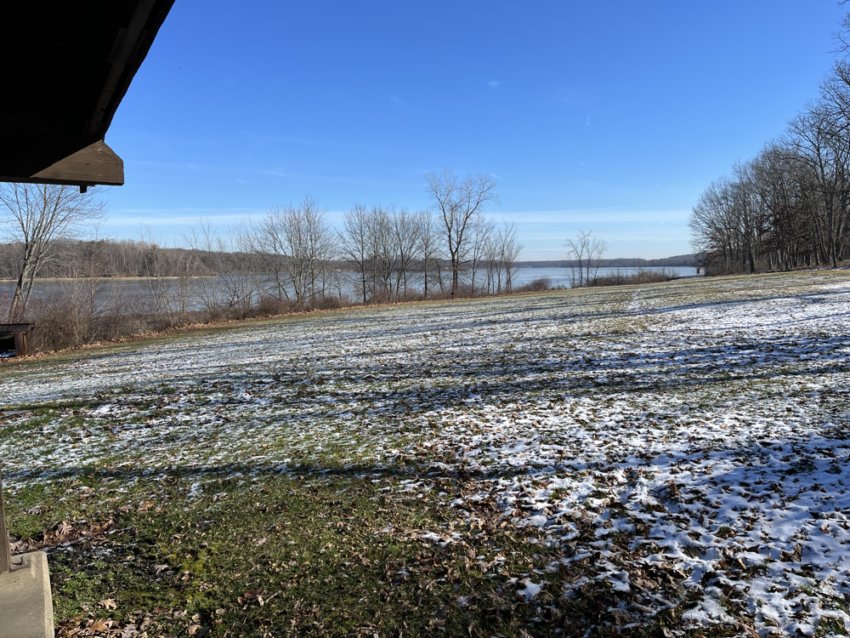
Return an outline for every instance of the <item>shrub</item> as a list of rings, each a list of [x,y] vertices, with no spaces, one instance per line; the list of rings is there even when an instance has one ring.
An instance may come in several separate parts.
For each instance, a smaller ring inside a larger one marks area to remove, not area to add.
[[[631,273],[626,273],[619,271],[600,277],[596,277],[590,280],[586,285],[589,287],[627,285],[656,283],[673,280],[678,278],[675,272],[664,269],[658,270],[639,269],[635,272]]]
[[[527,292],[525,291],[534,292],[553,289],[551,277],[539,277],[514,290],[518,292]]]

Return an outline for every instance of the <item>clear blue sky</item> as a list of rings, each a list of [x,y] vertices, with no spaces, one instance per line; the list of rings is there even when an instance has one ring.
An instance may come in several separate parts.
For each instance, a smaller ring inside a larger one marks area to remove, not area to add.
[[[526,259],[562,259],[564,238],[582,228],[607,239],[610,256],[660,257],[690,252],[687,214],[701,191],[737,160],[753,157],[813,97],[834,58],[834,34],[845,11],[836,0],[746,0],[611,2],[428,1],[310,2],[177,0],[116,116],[106,140],[125,159],[126,185],[106,191],[111,213],[104,231],[117,238],[137,238],[140,221],[165,243],[178,242],[191,223],[203,215],[223,228],[243,216],[259,215],[272,206],[314,196],[336,222],[353,203],[402,205],[415,210],[429,206],[422,175],[448,166],[458,174],[489,173],[498,181],[502,203],[489,209],[494,218],[517,222]]]

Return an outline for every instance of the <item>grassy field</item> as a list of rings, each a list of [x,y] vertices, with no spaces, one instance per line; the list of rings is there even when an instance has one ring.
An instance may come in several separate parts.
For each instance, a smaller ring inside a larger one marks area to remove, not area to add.
[[[618,636],[844,635],[850,631],[850,494],[850,271],[676,281],[654,285],[542,293],[503,298],[354,310],[223,329],[0,366],[0,410],[27,409],[30,414],[0,421],[0,448],[14,551],[49,551],[58,636]]]

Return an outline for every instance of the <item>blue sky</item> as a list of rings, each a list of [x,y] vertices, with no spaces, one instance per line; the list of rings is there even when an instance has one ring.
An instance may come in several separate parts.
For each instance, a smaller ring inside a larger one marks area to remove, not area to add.
[[[562,259],[564,239],[580,229],[591,230],[609,243],[608,256],[660,257],[690,252],[687,214],[701,191],[735,162],[753,157],[812,98],[833,60],[834,37],[845,9],[835,0],[580,2],[434,1],[304,2],[177,0],[114,120],[106,140],[125,161],[126,186],[105,191],[111,214],[103,231],[117,238],[138,238],[141,223],[164,243],[177,243],[193,222],[204,216],[223,229],[243,217],[259,215],[272,206],[314,196],[335,223],[352,204],[395,204],[417,210],[429,206],[422,175],[448,167],[458,174],[489,173],[498,183],[502,202],[488,210],[495,219],[516,222],[527,259]]]

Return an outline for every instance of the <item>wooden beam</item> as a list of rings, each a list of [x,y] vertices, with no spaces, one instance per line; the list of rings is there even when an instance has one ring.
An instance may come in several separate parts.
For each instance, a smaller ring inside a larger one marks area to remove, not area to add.
[[[88,129],[82,133],[90,136],[96,134],[100,131],[118,89],[120,80],[133,52],[138,46],[144,34],[144,28],[157,0],[139,0],[130,22],[127,28],[119,30],[110,57],[110,68],[97,101],[94,111],[88,125]]]
[[[54,137],[23,135],[0,135],[0,182],[12,182],[92,186],[98,184],[123,185],[123,161],[99,138]]]
[[[32,175],[28,179],[15,181],[38,183],[56,183],[86,186],[98,184],[111,185],[124,185],[124,164],[120,157],[107,145],[100,140]]]

